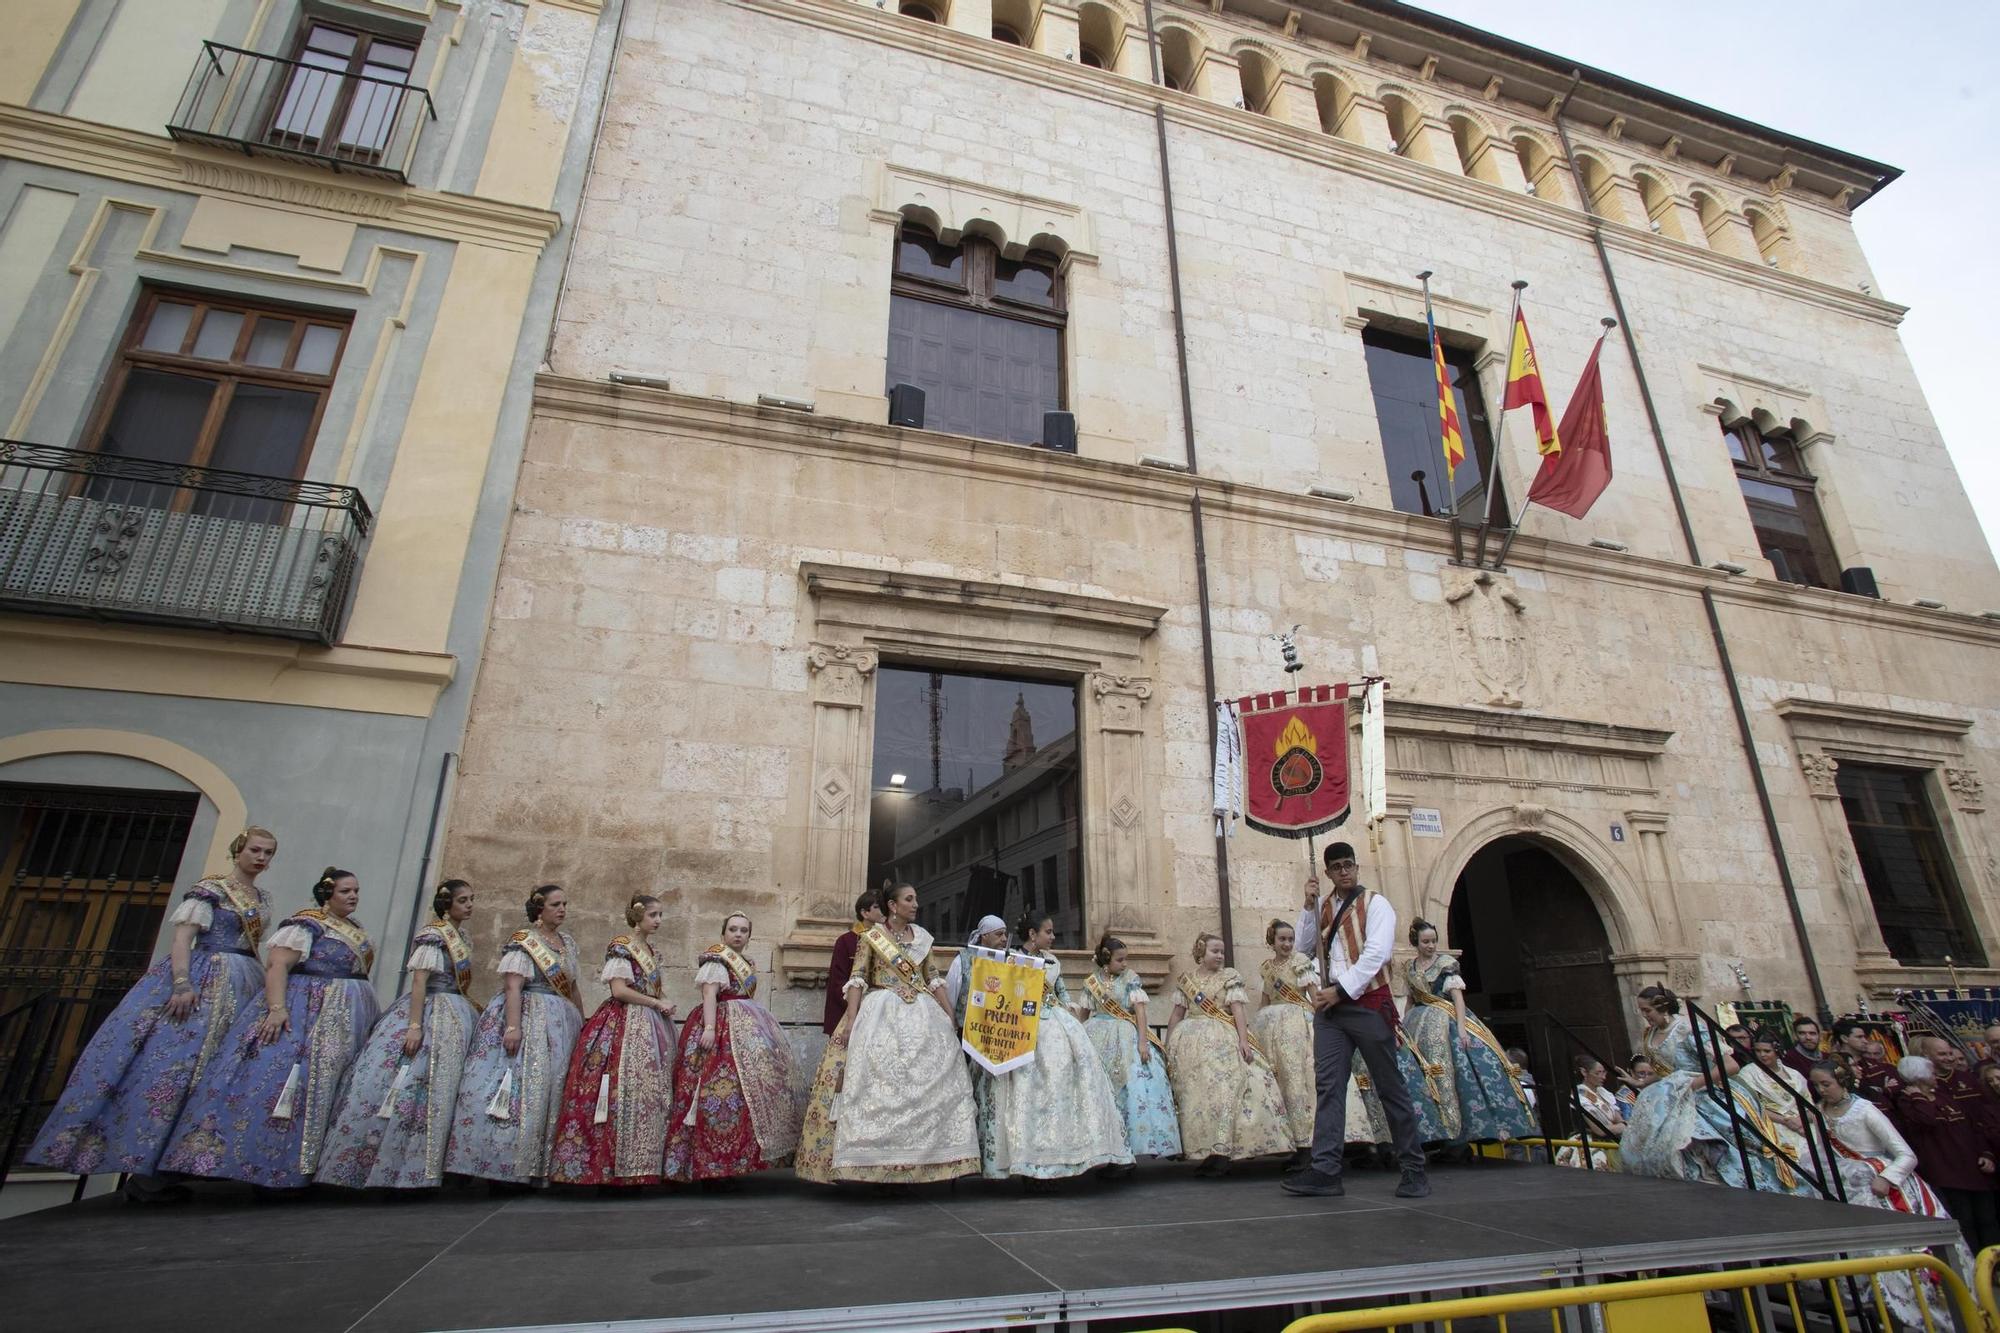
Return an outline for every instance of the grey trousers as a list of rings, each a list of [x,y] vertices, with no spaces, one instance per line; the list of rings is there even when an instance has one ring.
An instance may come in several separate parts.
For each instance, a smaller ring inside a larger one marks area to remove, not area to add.
[[[1422,1170],[1425,1163],[1414,1104],[1397,1063],[1394,1038],[1384,1017],[1375,1011],[1350,1000],[1316,1013],[1313,1022],[1317,1098],[1312,1149],[1312,1166],[1321,1173],[1335,1177],[1342,1175],[1346,1133],[1347,1093],[1355,1051],[1359,1051],[1388,1120],[1397,1157],[1404,1170]]]

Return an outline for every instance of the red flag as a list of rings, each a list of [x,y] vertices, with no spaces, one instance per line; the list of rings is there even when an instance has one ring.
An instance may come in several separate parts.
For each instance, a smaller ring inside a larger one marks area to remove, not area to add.
[[[1604,339],[1600,337],[1569,401],[1559,427],[1560,452],[1544,456],[1527,500],[1576,518],[1583,518],[1611,481],[1612,472],[1599,363]]]

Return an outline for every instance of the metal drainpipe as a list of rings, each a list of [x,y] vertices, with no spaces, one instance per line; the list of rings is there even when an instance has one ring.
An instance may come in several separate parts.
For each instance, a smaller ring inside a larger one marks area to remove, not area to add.
[[[1214,705],[1217,689],[1203,511],[1178,258],[1175,217],[1163,102],[1156,98],[1153,110],[1162,183],[1169,278],[1187,468],[1192,484],[1190,509],[1211,760],[1218,744]],[[1219,829],[1214,840],[1221,937],[1227,962],[1233,962],[1233,933],[1229,862],[1225,832]],[[1144,0],[1152,81],[1156,87],[1163,85],[1160,50],[1155,25],[1152,0]]]
[[[1831,1021],[1832,1015],[1782,838],[1776,811],[1756,751],[1755,737],[1739,685],[1712,590],[1703,585],[1700,595],[1727,691],[1817,1011],[1823,1023]],[[1614,308],[1691,564],[1703,569],[1699,549],[1640,354],[1633,325],[1627,313],[1602,232],[1602,222],[1592,203],[1563,120],[1568,103],[1582,80],[1578,70],[1552,117],[1585,215],[1589,219],[1591,238]]]

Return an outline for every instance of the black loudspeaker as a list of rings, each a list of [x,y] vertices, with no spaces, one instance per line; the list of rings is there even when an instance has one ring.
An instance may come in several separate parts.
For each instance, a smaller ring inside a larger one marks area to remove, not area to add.
[[[925,395],[923,390],[914,385],[898,383],[889,389],[889,424],[896,426],[922,428],[924,424],[925,410]]]
[[[1841,590],[1847,593],[1879,599],[1880,593],[1872,567],[1860,566],[1842,570],[1840,578]]]
[[[1077,434],[1074,414],[1066,411],[1044,412],[1042,446],[1052,450],[1075,454],[1077,450]]]

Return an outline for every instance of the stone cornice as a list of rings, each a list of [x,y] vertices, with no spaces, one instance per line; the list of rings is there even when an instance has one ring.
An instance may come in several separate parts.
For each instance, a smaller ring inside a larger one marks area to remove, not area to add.
[[[1414,193],[1582,240],[1590,238],[1591,219],[1579,210],[1358,145],[1329,135],[1052,56],[931,24],[886,21],[883,13],[850,0],[731,0],[740,7],[1035,84],[1149,115],[1156,104],[1164,105],[1169,120],[1191,130],[1212,133]],[[1899,325],[1908,308],[1848,289],[1613,222],[1600,223],[1608,247],[1884,325]]]
[[[858,459],[962,477],[969,475],[1185,513],[1197,488],[1209,513],[1450,558],[1450,528],[1441,520],[1154,468],[1084,458],[1041,449],[543,373],[535,381],[536,416],[662,434],[681,434],[778,451],[845,454]],[[1697,597],[1705,588],[1726,604],[2000,649],[2000,622],[1693,567],[1688,564],[1522,535],[1510,552],[1510,567],[1670,595]]]
[[[1538,748],[1609,754],[1646,761],[1663,753],[1674,732],[1562,717],[1402,700],[1387,699],[1383,720],[1385,733],[1458,739],[1484,739]]]
[[[1972,719],[1936,714],[1928,714],[1796,697],[1778,699],[1773,710],[1788,722],[1796,725],[1802,722],[1839,726],[1856,726],[1901,733],[1927,734],[1942,737],[1961,737],[1973,727]]]
[[[383,186],[271,159],[250,158],[135,131],[9,105],[0,105],[0,156],[163,189],[233,197],[281,210],[321,217],[329,213],[358,218],[384,228],[510,250],[539,252],[561,227],[561,217],[552,211],[414,187]]]
[[[827,605],[844,599],[885,600],[972,609],[999,616],[1031,616],[1111,627],[1140,636],[1154,632],[1168,607],[1123,599],[1095,597],[1027,584],[1008,584],[809,562],[800,567],[809,589],[821,599],[819,624],[842,623],[837,611],[830,612]]]

